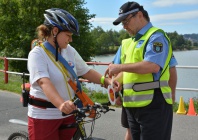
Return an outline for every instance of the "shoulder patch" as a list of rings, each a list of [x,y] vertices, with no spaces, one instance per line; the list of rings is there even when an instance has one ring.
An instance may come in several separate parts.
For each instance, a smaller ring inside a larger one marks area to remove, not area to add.
[[[153,45],[153,51],[157,53],[159,53],[163,51],[163,44],[160,42],[154,42]]]

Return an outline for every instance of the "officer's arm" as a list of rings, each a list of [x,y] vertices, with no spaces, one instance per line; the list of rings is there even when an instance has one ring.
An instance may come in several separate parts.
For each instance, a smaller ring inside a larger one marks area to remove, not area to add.
[[[169,85],[172,91],[172,99],[174,103],[175,100],[175,92],[177,81],[177,74],[176,67],[172,67],[169,69],[170,73]]]
[[[160,69],[160,66],[154,63],[147,61],[143,61],[135,63],[122,64],[121,69],[121,71],[127,72],[131,72],[141,74],[153,73],[157,73]]]

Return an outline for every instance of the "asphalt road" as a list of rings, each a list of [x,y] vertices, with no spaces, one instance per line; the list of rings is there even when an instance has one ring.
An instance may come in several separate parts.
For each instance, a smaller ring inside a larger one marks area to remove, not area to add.
[[[27,131],[27,126],[23,126],[15,124],[10,123],[8,119],[18,119],[22,120],[27,121],[27,108],[23,107],[19,100],[20,96],[14,93],[9,92],[0,90],[0,140],[7,140],[8,136],[12,133],[14,132],[24,130],[22,131]],[[101,118],[97,119],[95,123],[95,127],[92,136],[98,140],[124,140],[125,130],[125,129],[121,127],[120,122],[120,117],[121,109],[116,107],[115,112],[109,112],[105,114],[102,114]],[[172,140],[198,140],[198,116],[196,116],[178,115],[174,114],[173,127],[172,136]],[[90,129],[90,125],[86,125],[87,134],[89,134]]]

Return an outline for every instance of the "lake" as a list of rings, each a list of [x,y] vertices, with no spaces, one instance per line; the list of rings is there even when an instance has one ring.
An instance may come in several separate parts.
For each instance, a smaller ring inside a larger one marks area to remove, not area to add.
[[[177,82],[177,88],[194,88],[198,89],[198,69],[193,69],[177,68],[178,81]],[[198,50],[194,50],[190,51],[178,51],[174,52],[174,55],[178,62],[178,66],[198,66]],[[185,102],[189,102],[189,98],[197,97],[198,99],[198,92],[196,91],[184,91],[176,90],[176,102],[179,102],[180,96],[182,96]],[[108,63],[112,61],[114,57],[114,55],[105,55],[101,56],[98,56],[94,57],[92,61],[101,62],[106,62]],[[102,93],[107,93],[107,91],[105,88],[99,87],[101,86],[96,84],[90,83],[86,83],[86,87],[91,90],[100,91],[104,92]],[[107,66],[102,65],[100,66],[97,65],[93,66],[89,66],[102,74],[104,74],[105,70],[106,70]]]

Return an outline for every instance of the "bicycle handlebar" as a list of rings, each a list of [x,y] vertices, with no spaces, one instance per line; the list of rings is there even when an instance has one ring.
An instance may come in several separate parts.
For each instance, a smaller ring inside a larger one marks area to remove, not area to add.
[[[101,113],[105,113],[104,114],[109,111],[116,111],[113,109],[109,108],[110,102],[101,104],[96,102],[95,101],[94,105],[88,105],[84,107],[80,108],[78,108],[70,113],[68,114],[62,113],[63,116],[70,115],[74,114],[75,118],[75,125],[78,129],[79,131],[78,133],[79,137],[77,135],[77,139],[80,137],[84,140],[88,138],[88,139],[92,137],[92,133],[94,129],[95,121],[97,119],[101,117]],[[91,131],[89,136],[87,138],[85,129],[84,124],[86,124],[87,123],[92,123],[91,127]],[[75,106],[80,100],[78,97],[74,102]],[[91,118],[93,119],[84,119],[87,117]],[[67,128],[68,128],[68,126],[64,127]],[[76,137],[73,138],[76,139]]]
[[[62,116],[65,116],[73,114],[77,114],[77,116],[82,117],[88,117],[89,115],[90,114],[86,115],[86,112],[88,112],[92,110],[94,110],[104,113],[104,114],[109,111],[116,111],[113,109],[109,108],[110,102],[101,104],[96,102],[95,101],[94,105],[90,106],[92,105],[88,105],[87,107],[78,108],[70,113],[68,114],[66,114],[62,112]],[[78,105],[76,104],[81,100],[78,98],[74,101],[74,105]]]

